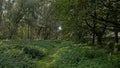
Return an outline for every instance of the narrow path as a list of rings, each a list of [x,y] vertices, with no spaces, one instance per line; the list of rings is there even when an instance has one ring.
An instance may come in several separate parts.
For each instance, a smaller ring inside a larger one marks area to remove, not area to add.
[[[56,48],[51,49],[48,54],[47,56],[46,56],[41,60],[37,62],[37,68],[50,68],[53,64],[55,60],[56,56],[55,55],[56,53],[59,48],[58,47],[54,47]]]

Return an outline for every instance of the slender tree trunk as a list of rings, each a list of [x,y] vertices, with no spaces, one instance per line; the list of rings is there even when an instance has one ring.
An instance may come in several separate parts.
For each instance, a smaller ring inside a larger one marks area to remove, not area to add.
[[[27,25],[28,30],[27,32],[28,36],[27,34],[27,39],[29,39],[29,25]]]
[[[114,33],[115,35],[115,42],[118,43],[119,43],[119,39],[118,32],[116,29]]]
[[[12,27],[14,28],[11,29],[10,35],[10,39],[15,38],[15,36],[17,36],[18,24],[14,24],[16,25]],[[13,36],[14,36],[14,37],[13,38]]]
[[[0,0],[0,33],[2,33],[2,19],[3,9],[2,8],[3,4],[3,0]]]
[[[93,32],[92,40],[92,44],[95,45],[95,34]]]

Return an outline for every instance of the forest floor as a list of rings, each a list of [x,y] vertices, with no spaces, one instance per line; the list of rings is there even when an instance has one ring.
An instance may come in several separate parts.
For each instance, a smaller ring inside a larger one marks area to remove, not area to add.
[[[104,48],[100,48],[91,46],[86,44],[75,44],[72,42],[67,41],[51,40],[1,40],[0,43],[0,68],[120,68],[120,57],[119,53],[113,53],[108,50]]]

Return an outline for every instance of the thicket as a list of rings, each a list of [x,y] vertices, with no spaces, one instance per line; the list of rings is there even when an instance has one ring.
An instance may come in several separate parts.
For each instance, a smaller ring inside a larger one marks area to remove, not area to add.
[[[101,48],[97,47],[86,44],[75,44],[71,42],[65,41],[57,41],[59,40],[54,41],[46,40],[47,41],[39,40],[25,40],[27,41],[19,40],[9,40],[5,41],[1,41],[0,48],[0,64],[1,68],[6,68],[4,67],[11,68],[45,68],[119,68],[120,66],[120,58],[119,51],[115,52],[110,50],[111,49],[107,47]],[[108,46],[110,47],[110,43],[112,46],[114,44],[111,43],[110,42]],[[118,45],[120,44],[116,44],[114,45]],[[106,49],[107,48],[109,49]]]

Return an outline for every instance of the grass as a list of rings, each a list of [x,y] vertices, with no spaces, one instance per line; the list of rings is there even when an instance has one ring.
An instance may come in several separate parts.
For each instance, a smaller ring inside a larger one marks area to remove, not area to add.
[[[102,49],[89,46],[82,44],[73,44],[73,43],[68,41],[50,40],[3,40],[1,41],[0,42],[0,68],[120,68],[120,58],[119,54],[113,54],[111,53],[107,50],[102,48]]]

